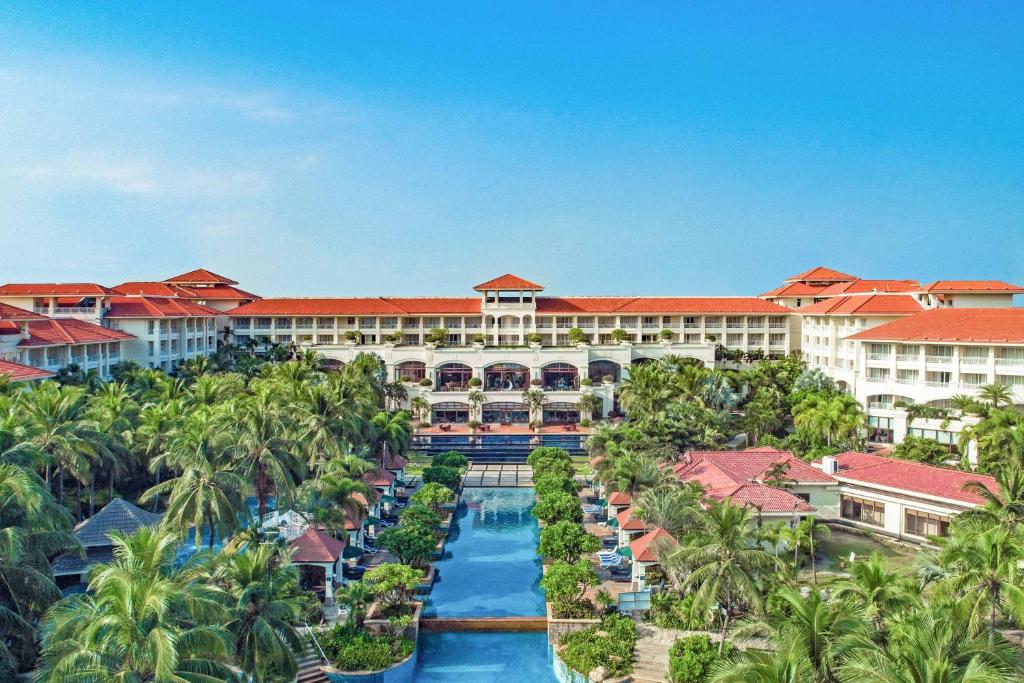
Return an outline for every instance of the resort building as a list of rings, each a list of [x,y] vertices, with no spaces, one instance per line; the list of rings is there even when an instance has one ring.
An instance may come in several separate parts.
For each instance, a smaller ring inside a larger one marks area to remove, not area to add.
[[[373,352],[381,358],[390,381],[408,381],[410,398],[421,396],[429,402],[431,423],[465,424],[475,417],[484,423],[528,424],[532,416],[520,396],[529,388],[544,389],[547,400],[538,418],[549,424],[577,422],[583,417],[575,405],[584,394],[595,394],[601,401],[600,416],[616,411],[614,387],[629,374],[629,367],[671,354],[694,358],[713,366],[716,346],[783,356],[795,348],[790,310],[754,297],[541,297],[542,285],[508,274],[476,286],[476,296],[460,298],[388,298],[261,299],[229,311],[237,345],[293,344],[312,347],[327,357],[348,363],[360,352]],[[469,393],[476,388],[486,395],[478,410],[470,405]]]
[[[977,482],[994,493],[999,490],[993,477],[858,452],[848,452],[836,456],[823,458],[818,464],[824,473],[839,483],[839,513],[835,518],[851,525],[905,540],[923,542],[929,537],[947,535],[951,517],[985,503],[976,493],[963,489],[968,482]]]
[[[688,451],[673,469],[675,476],[684,481],[699,483],[704,488],[706,496],[719,501],[727,499],[738,505],[745,505],[756,509],[758,518],[793,521],[809,514],[817,514],[824,517],[834,517],[837,509],[837,485],[834,479],[788,452],[768,447],[756,447],[738,451]]]

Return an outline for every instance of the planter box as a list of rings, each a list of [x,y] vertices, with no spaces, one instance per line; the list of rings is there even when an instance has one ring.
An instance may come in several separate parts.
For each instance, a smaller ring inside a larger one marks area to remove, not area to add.
[[[415,594],[429,594],[432,589],[432,586],[436,578],[437,573],[434,565],[430,565],[425,573],[424,577],[419,585],[418,584],[415,590]]]
[[[364,622],[364,629],[368,632],[374,634],[380,634],[388,632],[391,626],[388,619],[375,617],[375,614],[378,608],[378,603],[374,602],[371,607]],[[419,624],[423,607],[423,603],[415,601],[415,610],[413,616],[413,622],[403,635],[418,642]]]
[[[416,668],[418,660],[418,643],[417,647],[409,657],[381,671],[355,672],[341,672],[328,665],[320,668],[330,683],[413,683]]]
[[[548,629],[547,631],[549,644],[556,645],[560,642],[562,636],[566,634],[581,631],[600,624],[601,618],[573,619],[557,619],[552,616],[552,610],[551,603],[546,603],[546,610],[548,622]]]
[[[440,524],[436,529],[446,532],[450,530],[454,517],[454,511],[449,511],[443,518]]]

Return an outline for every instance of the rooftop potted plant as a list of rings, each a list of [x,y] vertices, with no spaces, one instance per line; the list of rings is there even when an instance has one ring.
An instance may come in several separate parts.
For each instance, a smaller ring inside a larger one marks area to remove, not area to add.
[[[592,379],[588,377],[584,378],[583,377],[580,381],[581,386],[586,387],[592,387],[594,383]]]
[[[480,333],[478,333],[473,336],[472,340],[472,344],[473,348],[479,350],[485,348],[486,339],[484,335]]]
[[[588,345],[588,338],[584,331],[577,327],[569,329],[568,334],[569,341],[571,345],[579,347]]]
[[[632,343],[632,336],[625,330],[620,328],[616,328],[611,331],[611,338],[617,343],[624,346]]]
[[[359,333],[354,330],[349,330],[344,333],[343,337],[345,345],[350,346],[354,346],[358,343],[359,339]]]
[[[614,378],[611,374],[602,376],[602,382],[604,386],[609,387],[614,383]]]
[[[659,338],[662,345],[667,346],[671,345],[676,335],[672,330],[668,329],[663,329],[659,334]]]
[[[424,378],[419,381],[419,385],[422,387],[427,388],[431,387],[433,383],[432,382],[429,378],[424,377]]]
[[[425,343],[428,348],[434,348],[445,345],[448,333],[446,328],[433,328],[425,336]]]
[[[534,332],[527,335],[527,340],[531,349],[540,349],[542,345],[542,336],[539,334]]]
[[[482,380],[478,377],[471,377],[468,382],[469,387],[478,387],[482,386]]]

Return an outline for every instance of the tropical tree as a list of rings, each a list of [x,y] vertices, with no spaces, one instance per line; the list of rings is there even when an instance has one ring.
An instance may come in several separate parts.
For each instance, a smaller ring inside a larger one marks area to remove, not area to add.
[[[794,422],[798,428],[807,430],[819,436],[827,447],[832,447],[834,443],[858,436],[864,425],[865,418],[861,407],[852,396],[842,393],[811,393],[793,408]]]
[[[678,484],[646,489],[640,492],[633,505],[635,514],[651,528],[662,528],[675,538],[681,538],[689,529],[698,513],[700,501],[703,497],[703,491],[688,484]]]
[[[902,571],[889,571],[877,553],[873,553],[868,559],[855,562],[848,570],[849,576],[834,584],[833,594],[835,598],[855,608],[859,614],[872,623],[876,632],[882,631],[885,618],[908,611],[916,606],[919,600],[908,577]]]
[[[290,436],[283,423],[286,418],[267,392],[261,392],[243,404],[237,414],[230,416],[235,425],[234,438],[235,444],[230,447],[229,452],[240,473],[246,480],[251,482],[257,502],[259,519],[263,519],[267,513],[269,497],[277,495],[279,507],[288,504],[294,497],[297,485],[305,471],[305,464],[300,455],[300,448],[294,439]]]
[[[983,505],[968,510],[957,516],[954,522],[955,527],[985,528],[999,527],[1009,531],[1020,527],[1024,522],[1024,468],[1014,462],[999,469],[995,474],[997,489],[994,493],[980,481],[968,481],[962,487],[964,491],[974,494],[984,501]]]
[[[652,417],[663,410],[676,395],[676,389],[670,375],[661,365],[654,363],[632,365],[628,378],[622,381],[619,391],[619,401],[623,408],[633,417],[639,419]]]
[[[977,392],[978,399],[983,402],[989,404],[995,409],[1011,405],[1013,400],[1013,392],[1009,386],[999,383],[995,383],[985,385],[979,388]]]

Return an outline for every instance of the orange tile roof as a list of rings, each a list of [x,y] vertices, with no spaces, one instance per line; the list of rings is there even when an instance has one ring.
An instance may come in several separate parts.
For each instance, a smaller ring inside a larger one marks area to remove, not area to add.
[[[662,528],[658,527],[634,540],[629,543],[629,547],[631,551],[633,560],[641,562],[654,562],[658,561],[656,550],[668,546],[678,546],[678,541],[668,532]]]
[[[754,297],[537,297],[537,314],[606,313],[634,313],[638,314],[653,313],[748,313],[779,314],[791,313],[791,309]]]
[[[66,295],[91,296],[101,296],[115,294],[112,289],[93,283],[11,283],[0,286],[0,296],[43,296]]]
[[[169,283],[186,284],[202,284],[215,285],[219,284],[228,285],[238,285],[238,282],[215,273],[206,269],[200,268],[186,273],[169,278],[163,282]]]
[[[310,528],[306,532],[289,542],[289,546],[292,550],[291,561],[300,562],[330,563],[335,562],[340,558],[345,546],[344,542],[334,538],[321,529]]]
[[[781,286],[758,295],[763,298],[785,297],[815,297],[827,287],[824,285],[813,285],[801,282],[788,283]]]
[[[190,290],[177,285],[160,282],[126,282],[112,288],[116,292],[123,295],[138,295],[162,297],[174,297],[190,299],[197,298]]]
[[[631,495],[627,492],[613,492],[609,494],[607,499],[609,504],[618,506],[619,505],[627,505],[631,504]]]
[[[865,340],[921,342],[929,341],[1024,344],[1024,308],[949,308],[931,309],[851,335],[846,339]]]
[[[540,291],[544,289],[542,286],[524,279],[511,273],[508,273],[478,285],[473,288],[475,291],[492,290],[527,290]]]
[[[46,319],[38,321],[32,321],[28,323],[30,337],[19,342],[19,347],[25,347],[71,345],[117,341],[133,339],[134,336],[121,331],[104,327],[81,320],[68,318],[69,319]]]
[[[46,316],[30,311],[26,310],[0,302],[0,321],[23,321],[44,319]]]
[[[752,507],[765,514],[791,514],[795,512],[815,512],[815,508],[802,499],[785,490],[762,484],[740,484],[731,488],[716,489],[707,493],[708,497],[722,501],[728,499],[735,505]]]
[[[176,317],[214,317],[222,313],[194,302],[171,298],[147,297],[117,297],[110,300],[111,306],[106,314],[106,318],[153,318]]]
[[[840,468],[835,477],[842,479],[871,484],[973,504],[984,504],[984,499],[974,493],[962,490],[965,483],[973,481],[979,482],[993,492],[998,492],[997,480],[990,476],[943,468],[916,462],[856,452],[847,452],[835,456]]]
[[[909,314],[921,312],[925,309],[913,296],[901,294],[891,294],[887,295],[853,295],[832,297],[799,309],[800,314],[839,315],[870,315]]]
[[[6,376],[12,381],[27,381],[51,378],[55,374],[40,369],[6,360],[0,360],[0,376]]]
[[[616,515],[616,520],[618,521],[620,529],[629,530],[642,530],[646,528],[644,522],[638,518],[634,516],[632,507],[623,510]]]
[[[871,293],[878,292],[915,292],[919,290],[920,286],[917,280],[896,280],[885,279],[881,280],[856,280],[848,282],[840,282],[829,285],[820,291],[819,296],[832,296],[846,294]]]
[[[941,280],[923,286],[920,290],[928,292],[957,293],[982,292],[1015,293],[1024,293],[1024,288],[1005,282],[993,280]]]
[[[259,296],[230,285],[215,285],[201,287],[183,286],[181,287],[194,295],[194,298],[205,300],[255,300],[260,298]]]
[[[253,316],[282,316],[392,315],[461,314],[478,315],[481,311],[479,298],[395,298],[370,297],[366,298],[278,298],[260,299],[233,309],[227,313],[232,317]]]
[[[687,462],[678,463],[673,469],[678,477],[685,478],[698,471],[703,464],[709,463],[735,483],[747,482],[760,483],[765,475],[777,464],[784,463],[788,466],[786,477],[794,482],[832,484],[830,477],[789,452],[768,447],[755,447],[736,451],[690,451],[686,453]]]
[[[850,281],[858,279],[856,276],[849,275],[838,271],[821,266],[818,266],[802,273],[785,279],[784,282],[797,282],[801,281],[820,282],[835,282]]]

